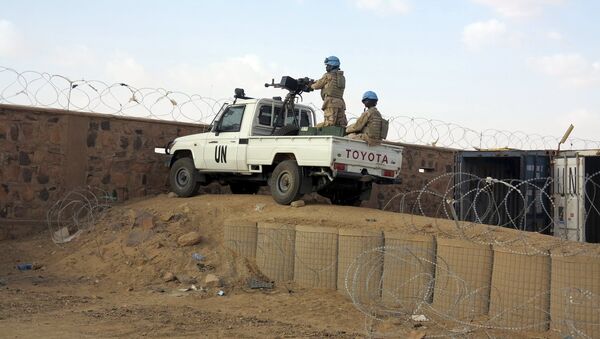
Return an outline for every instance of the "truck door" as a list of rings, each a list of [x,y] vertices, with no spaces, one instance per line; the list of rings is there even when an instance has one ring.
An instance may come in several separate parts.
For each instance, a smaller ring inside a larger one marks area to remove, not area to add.
[[[585,241],[585,235],[583,227],[584,209],[583,191],[584,157],[564,157],[556,159],[554,167],[554,201],[555,205],[554,216],[554,235],[563,239],[577,241]]]
[[[246,144],[240,145],[239,141],[240,131],[243,117],[246,105],[234,105],[225,109],[223,113],[216,123],[210,136],[207,140],[203,157],[206,167],[209,171],[213,170],[222,171],[238,171],[238,155],[239,147],[246,147]]]

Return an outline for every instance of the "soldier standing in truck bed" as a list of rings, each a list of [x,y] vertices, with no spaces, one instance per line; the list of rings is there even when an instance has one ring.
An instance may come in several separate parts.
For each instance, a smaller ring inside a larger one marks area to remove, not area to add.
[[[383,139],[387,136],[388,122],[382,118],[381,114],[376,107],[378,100],[376,93],[372,91],[368,91],[363,94],[362,101],[365,106],[365,110],[355,123],[346,128],[347,137],[353,139],[362,140],[367,141],[369,145],[375,145],[380,144]]]
[[[331,56],[326,58],[324,62],[326,66],[326,73],[318,80],[310,86],[314,89],[321,89],[321,96],[323,100],[322,108],[324,112],[324,122],[318,124],[317,127],[335,126],[346,127],[347,125],[347,119],[345,113],[346,106],[343,97],[345,86],[345,78],[342,71],[339,69],[340,65],[340,60],[335,56]]]

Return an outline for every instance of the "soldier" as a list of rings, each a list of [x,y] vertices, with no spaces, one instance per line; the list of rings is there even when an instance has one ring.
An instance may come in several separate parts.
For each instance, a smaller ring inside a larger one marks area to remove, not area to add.
[[[345,87],[345,78],[342,71],[339,69],[340,65],[340,61],[336,56],[331,56],[326,58],[324,62],[326,66],[326,73],[318,80],[310,85],[314,89],[321,89],[321,96],[323,100],[322,108],[324,112],[324,122],[318,124],[317,127],[334,126],[347,127],[347,121],[345,113],[345,103],[343,99],[343,95]]]
[[[362,102],[365,106],[365,110],[355,123],[346,128],[347,137],[353,139],[362,140],[367,141],[369,145],[375,145],[381,143],[381,140],[385,138],[385,135],[382,135],[382,126],[384,123],[382,116],[376,107],[378,100],[377,94],[372,91],[366,91],[362,97]]]

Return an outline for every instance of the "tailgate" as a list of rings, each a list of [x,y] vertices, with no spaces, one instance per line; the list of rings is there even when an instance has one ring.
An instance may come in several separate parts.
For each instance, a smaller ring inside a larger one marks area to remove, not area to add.
[[[396,146],[386,145],[368,146],[367,142],[335,137],[333,139],[332,155],[334,171],[339,171],[344,167],[346,172],[359,174],[366,170],[369,175],[381,177],[394,178],[399,175],[402,161],[402,146]]]

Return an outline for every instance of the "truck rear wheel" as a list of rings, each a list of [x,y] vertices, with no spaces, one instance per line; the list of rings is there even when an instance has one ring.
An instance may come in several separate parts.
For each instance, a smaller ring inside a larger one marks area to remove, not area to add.
[[[286,205],[298,199],[300,195],[301,179],[302,181],[301,171],[295,160],[285,160],[278,164],[275,168],[269,181],[271,193],[275,201],[280,204]]]
[[[200,183],[196,179],[196,169],[192,159],[188,157],[184,157],[175,161],[170,170],[170,186],[172,191],[181,197],[189,197],[195,195],[199,189]]]

